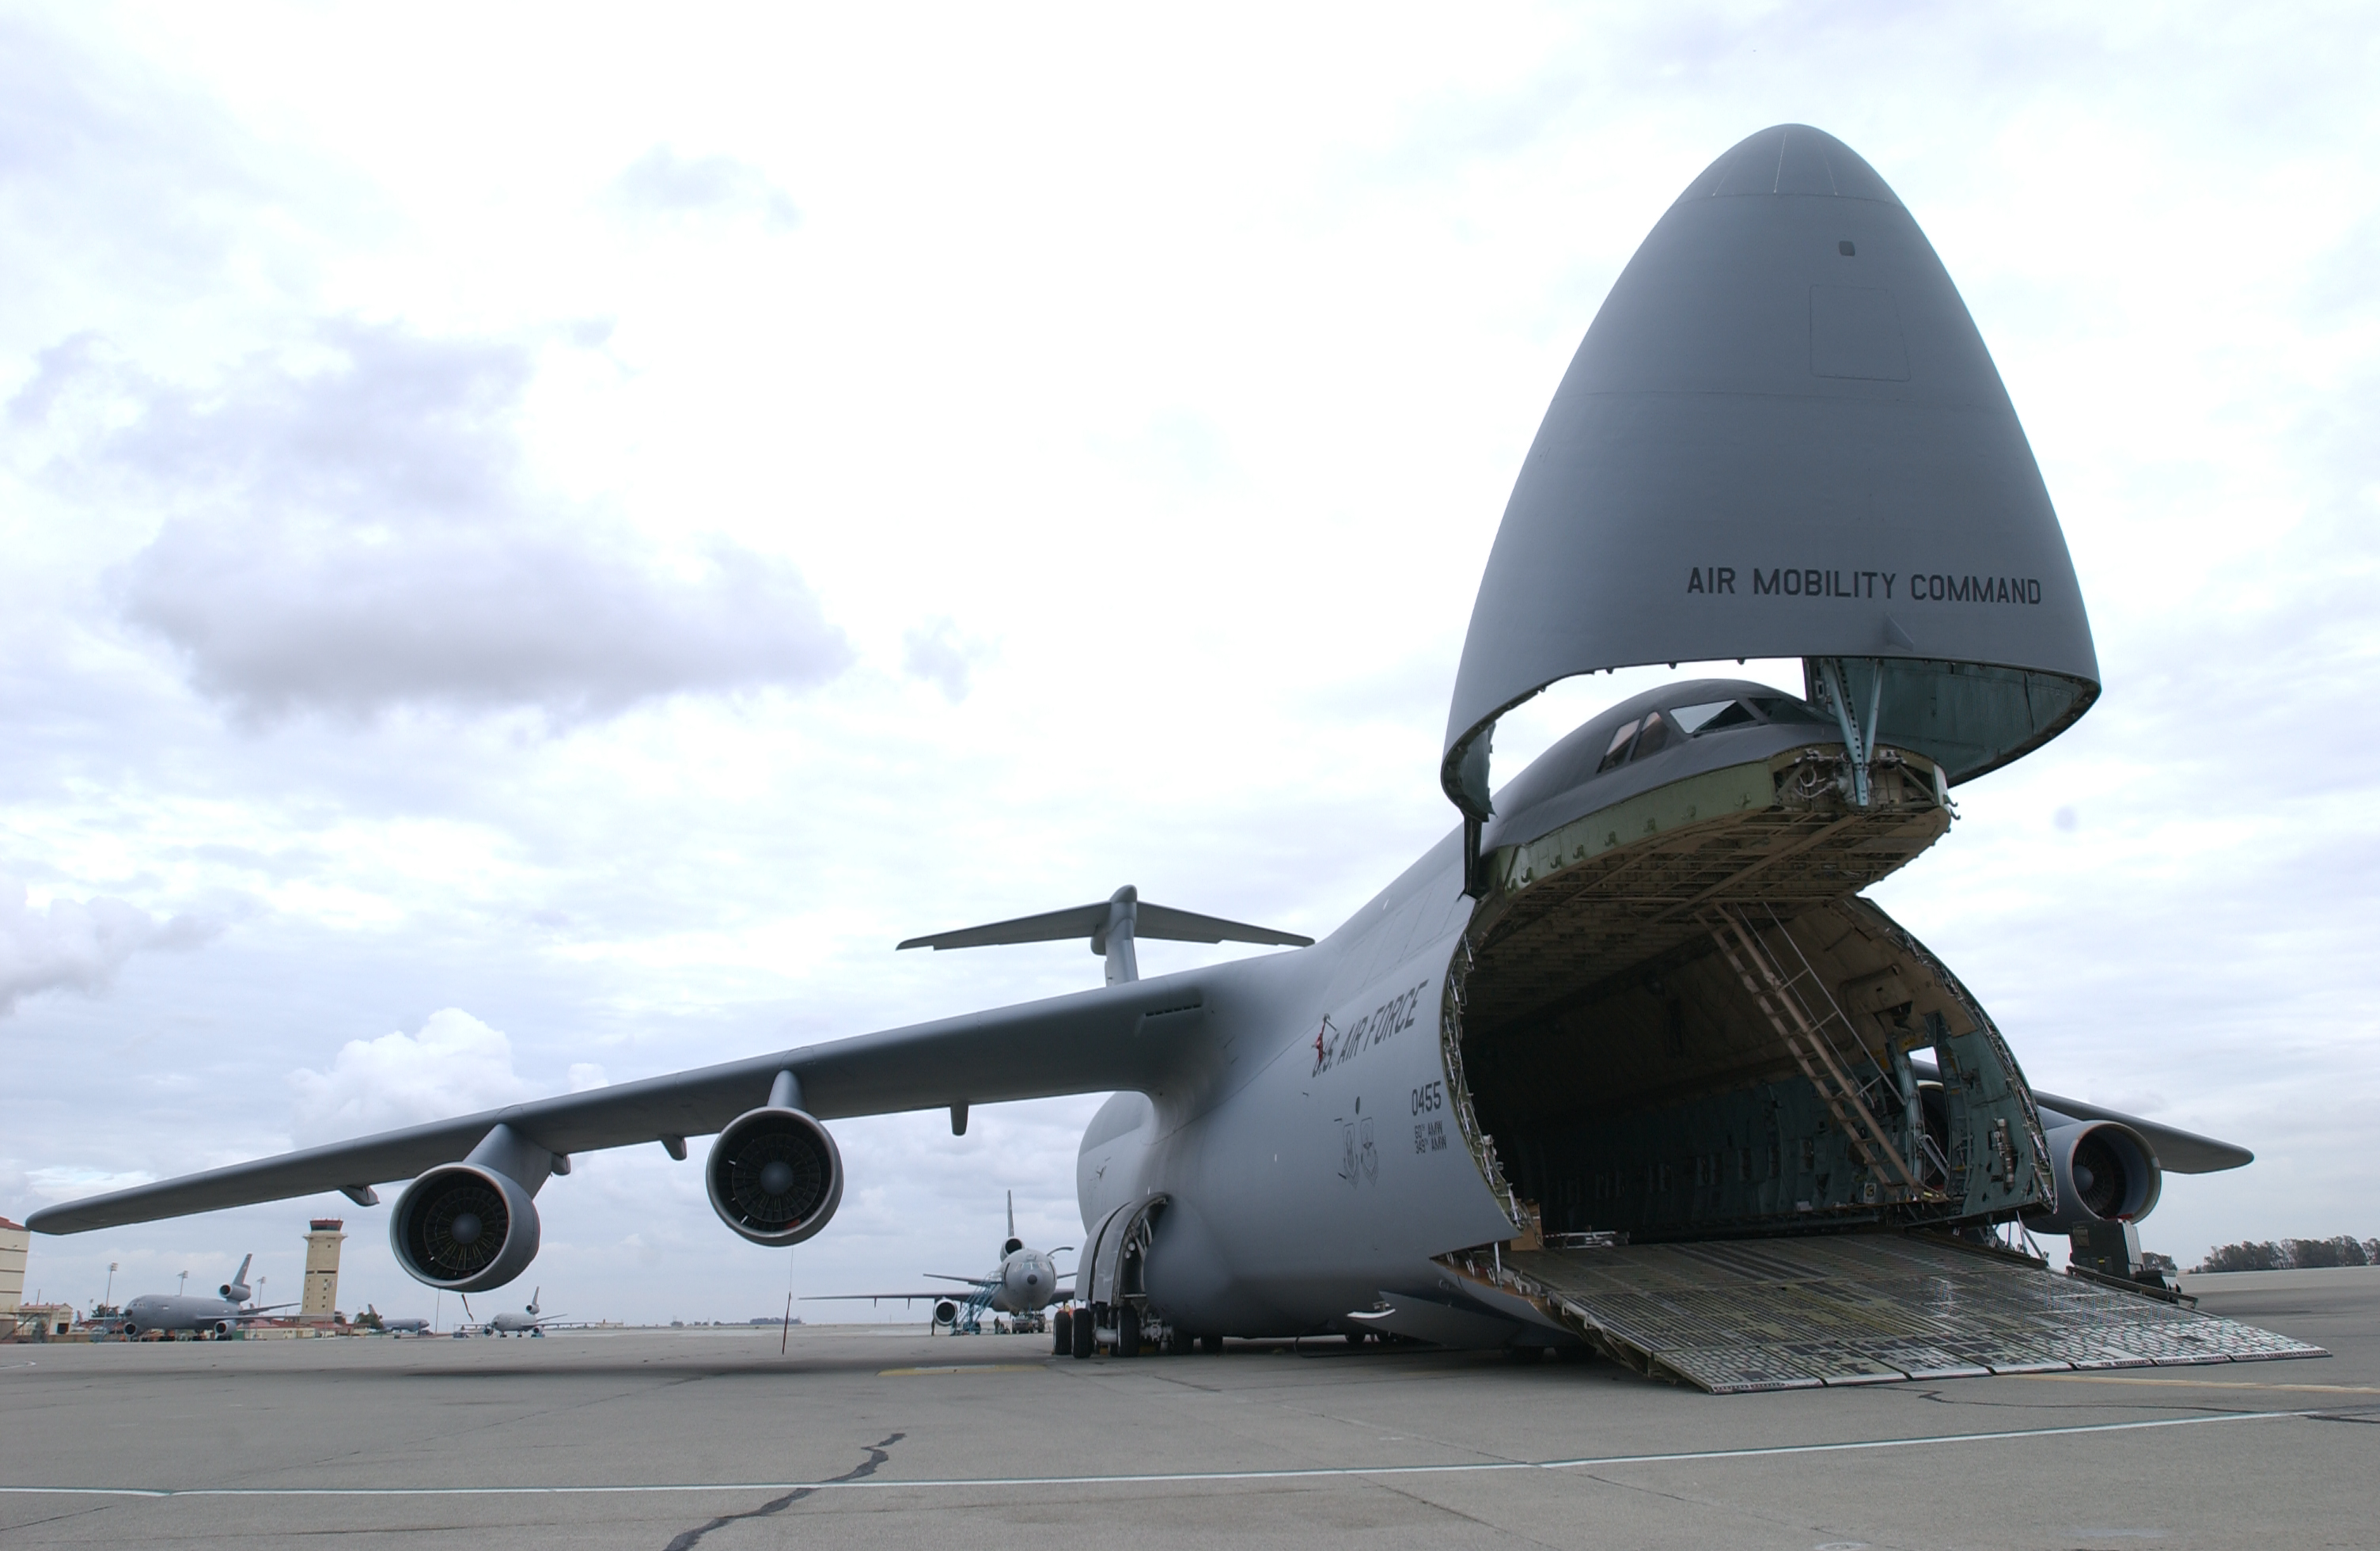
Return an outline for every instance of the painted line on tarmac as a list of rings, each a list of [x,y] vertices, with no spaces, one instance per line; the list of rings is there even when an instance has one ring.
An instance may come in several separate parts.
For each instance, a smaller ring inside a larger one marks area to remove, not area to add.
[[[1038,1372],[1046,1370],[1047,1364],[1037,1363],[989,1363],[901,1367],[880,1370],[877,1376],[913,1376],[985,1373]]]
[[[0,1485],[0,1494],[158,1498],[338,1498],[605,1496],[686,1493],[1023,1488],[1313,1480],[1611,1468],[1637,1465],[1803,1456],[2128,1432],[2309,1417],[2317,1413],[2304,1411],[2275,1411],[1830,1443],[1571,1458],[1536,1461],[1512,1460],[1387,1466],[1353,1466],[1096,1475],[903,1479],[878,1478],[845,1481],[687,1483],[527,1486],[383,1487],[220,1487],[176,1488]]]
[[[2333,1394],[2380,1394],[2380,1387],[2374,1386],[2276,1383],[2232,1380],[2205,1380],[2177,1378],[2157,1378],[2069,1374],[2036,1374],[2011,1375],[2028,1382],[2053,1382],[2121,1385],[2180,1388],[2219,1388]]]

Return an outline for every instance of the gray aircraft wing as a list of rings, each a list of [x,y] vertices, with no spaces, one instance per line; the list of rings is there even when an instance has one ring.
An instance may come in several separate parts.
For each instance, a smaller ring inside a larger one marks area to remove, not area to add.
[[[371,1185],[411,1179],[432,1168],[461,1159],[500,1121],[555,1155],[658,1142],[682,1152],[684,1137],[716,1133],[736,1116],[765,1102],[776,1073],[790,1070],[800,1083],[801,1107],[820,1120],[1082,1093],[1152,1088],[1182,1054],[1180,1040],[1160,1031],[1193,1027],[1204,1001],[1203,971],[1190,971],[545,1099],[249,1162],[44,1208],[27,1220],[37,1232],[66,1234],[337,1190],[369,1205]]]
[[[2254,1160],[2250,1149],[2112,1109],[2036,1090],[2034,1096],[2039,1109],[2082,1121],[2105,1121],[2123,1124],[2140,1133],[2150,1143],[2161,1169],[2176,1173],[2195,1174],[2220,1171],[2241,1167]],[[2053,1123],[2046,1113],[2045,1123]]]
[[[2132,1128],[2150,1144],[2161,1169],[2176,1173],[2195,1174],[2221,1171],[2248,1165],[2255,1157],[2250,1149],[2114,1109],[2034,1089],[2032,1093],[2037,1107],[2045,1112],[2044,1124],[2053,1129],[2065,1120],[2110,1121]],[[1911,1064],[1919,1076],[1931,1080],[1939,1076],[1933,1063],[1918,1060]]]

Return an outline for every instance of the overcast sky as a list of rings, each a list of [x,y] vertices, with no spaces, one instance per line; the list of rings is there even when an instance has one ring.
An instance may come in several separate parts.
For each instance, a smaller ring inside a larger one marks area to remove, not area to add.
[[[1463,625],[1508,491],[1554,386],[1620,266],[1687,180],[1750,131],[1800,120],[1845,139],[1900,193],[1963,289],[2034,442],[2080,570],[2107,687],[2074,732],[1962,792],[1954,833],[1878,893],[1990,1006],[2035,1084],[2250,1145],[2251,1169],[2169,1183],[2143,1240],[2183,1259],[2240,1236],[2380,1234],[2372,1156],[2380,853],[2380,33],[2368,8],[1805,6],[1055,10],[673,7],[600,23],[582,8],[60,6],[0,13],[0,1213],[379,1128],[1098,984],[1080,945],[896,957],[899,938],[1141,890],[1153,902],[1323,934],[1450,826],[1433,771]],[[1009,1187],[1029,1242],[1078,1242],[1072,1163],[1095,1097],[981,1109],[965,1139],[939,1113],[838,1123],[852,1183],[832,1228],[788,1255],[735,1239],[658,1146],[591,1157],[541,1195],[545,1251],[519,1289],[571,1317],[747,1318],[801,1293],[866,1290],[989,1265]],[[349,1219],[345,1305],[428,1315],[433,1297],[394,1269],[382,1218],[333,1197],[35,1243],[29,1287],[76,1301],[220,1280],[244,1252],[291,1298],[311,1212]],[[1656,681],[1626,673],[1545,697],[1499,735],[1500,776],[1609,699]],[[1145,944],[1152,973],[1213,951]]]

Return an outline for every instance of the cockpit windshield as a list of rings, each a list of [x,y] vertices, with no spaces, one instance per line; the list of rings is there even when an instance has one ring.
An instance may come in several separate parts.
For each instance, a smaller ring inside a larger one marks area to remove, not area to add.
[[[1791,723],[1827,726],[1833,724],[1803,701],[1788,696],[1753,697],[1750,703],[1766,720],[1773,723]]]
[[[1641,724],[1640,721],[1631,721],[1616,730],[1606,752],[1597,768],[1598,774],[1615,768],[1627,760],[1629,748]]]
[[[1688,736],[1696,737],[1731,728],[1767,723],[1828,725],[1827,721],[1801,700],[1783,696],[1763,696],[1727,700],[1706,702],[1671,709],[1667,714],[1679,731]],[[1640,746],[1635,753],[1649,752],[1647,748]]]
[[[1718,720],[1723,724],[1734,724],[1722,721],[1728,713],[1735,713],[1734,722],[1749,721],[1752,718],[1738,702],[1730,699],[1675,708],[1669,713],[1681,731],[1689,736],[1698,734],[1707,725]]]

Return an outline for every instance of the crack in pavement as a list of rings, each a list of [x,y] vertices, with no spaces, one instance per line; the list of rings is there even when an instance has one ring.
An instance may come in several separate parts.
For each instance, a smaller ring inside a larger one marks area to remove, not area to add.
[[[868,1447],[868,1459],[843,1474],[821,1482],[798,1487],[749,1510],[715,1517],[703,1525],[683,1533],[669,1542],[664,1551],[691,1551],[707,1534],[738,1521],[771,1516],[819,1492],[825,1486],[852,1483],[868,1477],[889,1459],[889,1448],[905,1438],[905,1433],[895,1431],[876,1444]]]

